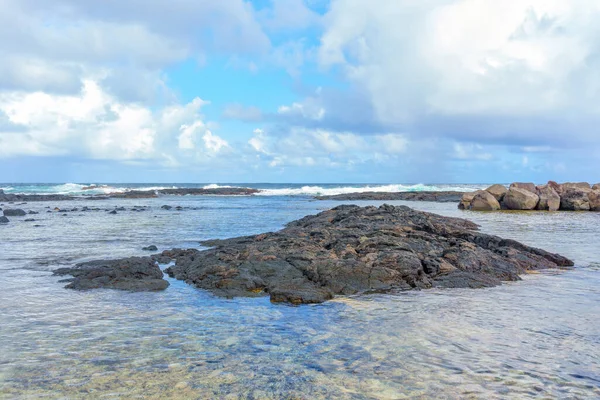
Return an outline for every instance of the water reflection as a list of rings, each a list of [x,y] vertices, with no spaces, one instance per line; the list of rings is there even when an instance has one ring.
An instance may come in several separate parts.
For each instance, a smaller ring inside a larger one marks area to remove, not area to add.
[[[322,305],[295,307],[270,304],[267,298],[223,300],[174,280],[167,291],[160,293],[128,293],[106,290],[83,292],[66,291],[47,271],[59,264],[111,254],[117,256],[140,252],[141,245],[155,244],[162,248],[196,244],[197,240],[273,230],[294,219],[331,204],[287,199],[237,199],[221,207],[223,200],[148,200],[151,213],[120,213],[110,221],[104,212],[61,217],[50,213],[44,219],[48,231],[18,223],[0,233],[0,351],[0,398],[236,398],[261,399],[295,398],[386,399],[411,398],[600,398],[600,290],[597,267],[582,267],[600,259],[589,244],[600,228],[591,226],[594,216],[571,218],[490,213],[473,215],[486,231],[514,237],[574,257],[580,267],[572,271],[525,276],[523,281],[483,290],[436,290],[389,295],[343,298]],[[204,207],[170,214],[159,207],[167,201]],[[441,213],[463,215],[448,205],[412,203]]]

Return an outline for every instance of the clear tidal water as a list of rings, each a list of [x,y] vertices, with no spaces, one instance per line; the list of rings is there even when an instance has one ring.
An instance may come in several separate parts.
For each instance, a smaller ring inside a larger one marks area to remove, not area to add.
[[[524,276],[522,281],[484,290],[433,290],[392,295],[340,298],[320,305],[302,306],[272,305],[267,298],[226,300],[169,278],[171,286],[161,293],[132,293],[107,290],[80,292],[66,290],[49,271],[80,261],[148,254],[140,249],[153,243],[161,250],[176,247],[197,247],[200,240],[253,234],[280,229],[285,223],[342,203],[313,201],[307,196],[203,197],[188,196],[153,199],[31,203],[17,207],[41,212],[37,215],[16,218],[0,228],[0,399],[68,398],[235,399],[431,399],[499,399],[512,398],[551,399],[600,399],[600,213],[477,213],[456,210],[456,205],[419,202],[390,202],[451,216],[461,216],[480,223],[483,231],[511,238],[574,258],[575,269]],[[125,207],[129,210],[110,216],[105,211],[48,213],[46,207],[79,208],[83,206],[104,208]],[[162,204],[190,207],[181,211],[159,209]],[[147,205],[151,210],[140,212],[129,211],[135,205]],[[353,202],[362,205],[384,202]],[[23,222],[31,216],[36,222]]]

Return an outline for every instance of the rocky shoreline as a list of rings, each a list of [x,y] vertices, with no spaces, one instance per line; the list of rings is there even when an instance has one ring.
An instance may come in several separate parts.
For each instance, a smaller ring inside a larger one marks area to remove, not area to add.
[[[600,211],[600,184],[591,185],[585,182],[559,184],[550,180],[546,185],[536,185],[532,183],[513,183],[507,188],[503,185],[496,184],[484,190],[464,194],[458,206],[461,209],[478,211],[516,210],[565,211]]]
[[[83,200],[104,200],[112,198],[121,199],[132,199],[155,198],[164,195],[173,195],[182,196],[186,195],[227,196],[244,196],[253,195],[261,191],[257,189],[233,187],[230,188],[224,187],[218,188],[192,188],[170,189],[148,190],[143,191],[135,190],[131,190],[124,192],[117,192],[99,195],[81,196],[74,196],[55,194],[42,195],[36,194],[31,195],[21,194],[9,194],[0,189],[0,202],[27,202],[50,201]]]
[[[399,200],[410,201],[452,202],[459,202],[462,198],[465,192],[451,191],[423,191],[419,192],[365,192],[323,196],[316,196],[315,199],[320,200],[353,201],[364,200],[387,201]]]
[[[344,205],[293,222],[278,232],[201,243],[212,248],[203,251],[175,249],[152,256],[81,264],[71,269],[58,269],[57,274],[75,276],[66,288],[83,289],[102,287],[126,290],[162,290],[168,285],[158,282],[158,263],[176,262],[164,271],[170,276],[224,297],[250,297],[269,296],[272,302],[299,304],[325,302],[335,296],[434,288],[478,288],[496,286],[502,282],[520,280],[519,275],[533,270],[572,266],[573,262],[565,257],[495,236],[480,233],[476,224],[466,220],[417,211],[403,206],[360,207]]]

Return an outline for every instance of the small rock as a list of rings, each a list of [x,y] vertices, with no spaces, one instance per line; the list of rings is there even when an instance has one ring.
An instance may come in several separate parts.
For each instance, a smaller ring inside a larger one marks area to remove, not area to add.
[[[108,214],[112,214],[113,215],[117,214],[117,211],[115,210],[111,210],[113,211],[108,212]]]
[[[172,209],[172,207],[168,205],[163,205],[161,208],[161,209],[170,210]]]
[[[0,224],[5,224],[10,222],[8,218],[5,216],[0,216]]]
[[[147,251],[156,251],[158,250],[157,246],[153,245],[149,245],[151,246],[143,247],[142,250]]]
[[[28,214],[30,215],[34,215],[39,214],[39,212],[33,211],[29,211]]]
[[[3,212],[4,216],[24,216],[28,214],[23,210],[21,209],[4,209]]]
[[[37,220],[33,219],[29,218],[31,219],[25,219],[24,222],[33,222]]]

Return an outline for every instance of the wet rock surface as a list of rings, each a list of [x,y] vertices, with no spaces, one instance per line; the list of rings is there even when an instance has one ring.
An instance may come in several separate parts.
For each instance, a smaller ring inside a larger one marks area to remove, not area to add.
[[[480,288],[498,285],[503,281],[517,281],[522,273],[531,270],[572,266],[573,262],[559,255],[523,245],[515,241],[480,233],[474,223],[463,219],[451,218],[413,210],[403,206],[360,207],[344,205],[291,223],[281,231],[251,236],[203,242],[203,245],[214,247],[205,251],[176,249],[164,252],[157,257],[176,260],[174,265],[165,270],[171,277],[182,280],[220,296],[270,296],[272,302],[307,303],[321,303],[337,295],[444,287],[451,288]]]
[[[84,290],[103,288],[131,291],[157,291],[166,289],[169,285],[167,281],[163,279],[163,274],[156,262],[150,257],[133,257],[119,260],[102,260],[94,261],[78,264],[72,268],[61,268],[54,271],[54,275],[70,275],[74,278],[65,280],[69,283],[64,287],[69,289]]]
[[[28,214],[23,210],[21,209],[4,209],[3,211],[3,215],[7,217],[12,216],[24,216]]]
[[[448,191],[424,191],[420,192],[376,192],[354,193],[325,196],[316,196],[316,200],[336,200],[345,201],[368,200],[376,200],[389,201],[393,200],[416,201],[447,202],[459,202],[464,194],[464,192]]]

